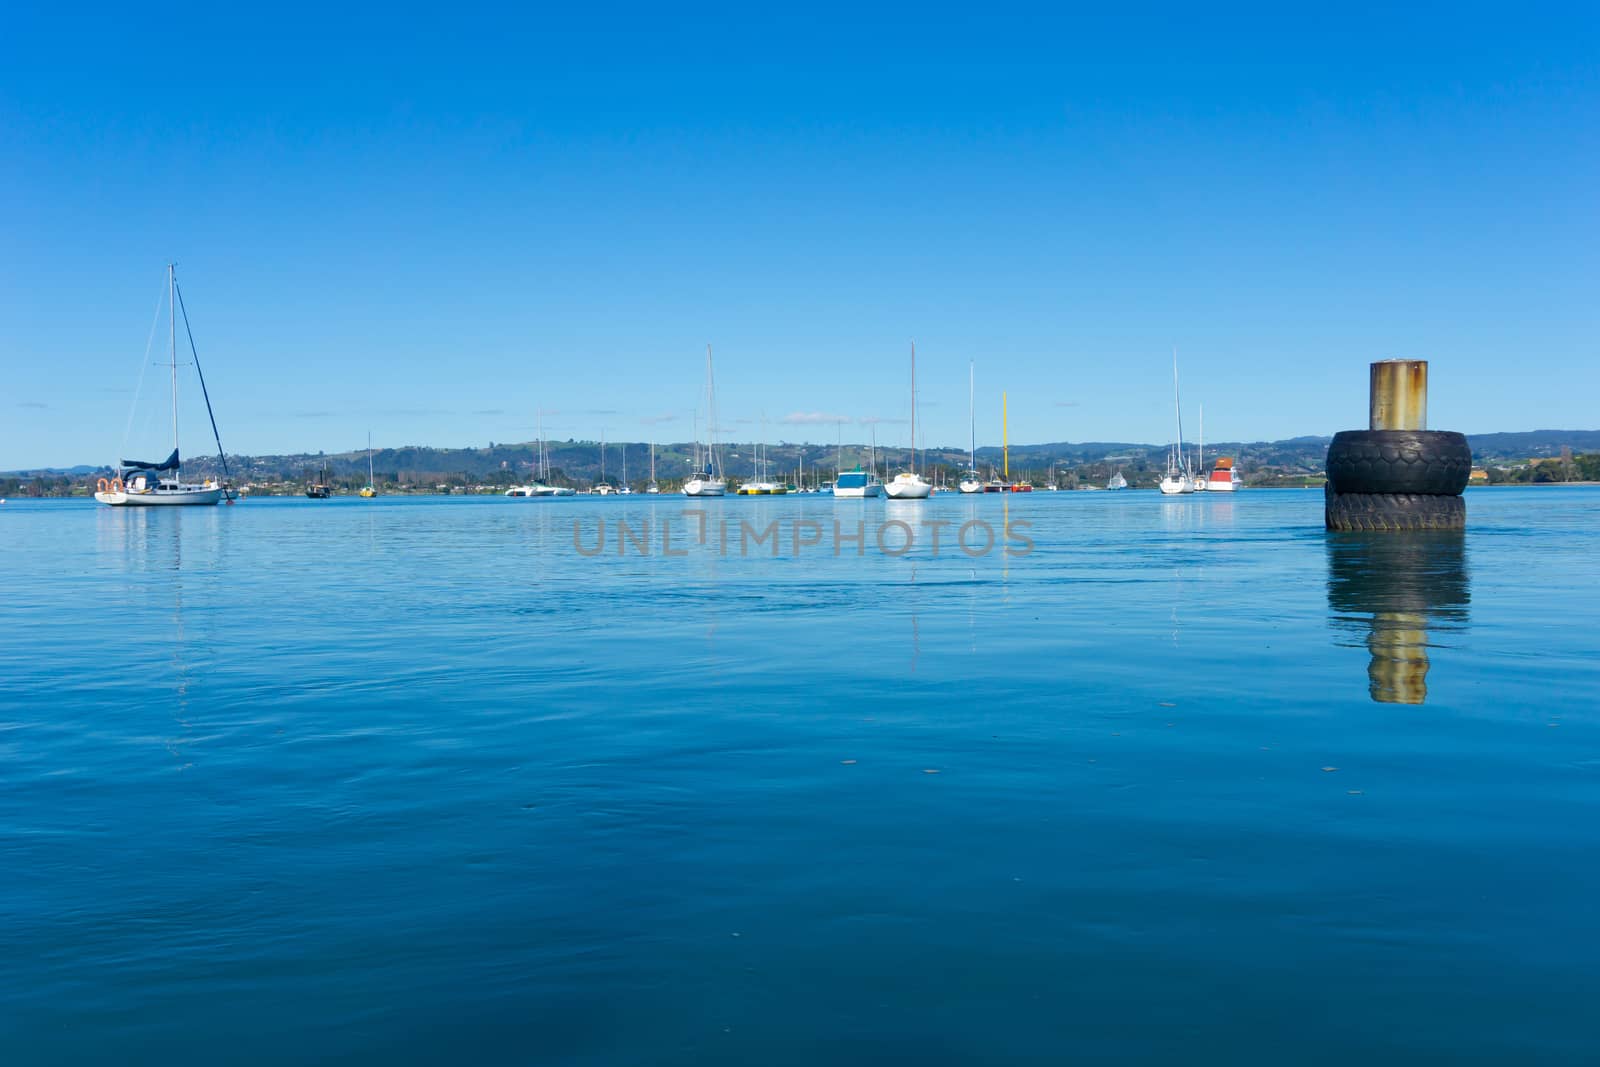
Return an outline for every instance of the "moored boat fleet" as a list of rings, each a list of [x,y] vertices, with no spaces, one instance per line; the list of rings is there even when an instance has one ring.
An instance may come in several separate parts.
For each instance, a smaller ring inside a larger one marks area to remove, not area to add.
[[[171,379],[172,453],[160,462],[121,459],[113,476],[99,479],[94,499],[111,507],[133,507],[231,504],[240,494],[233,488],[174,266],[168,265],[166,281]],[[1000,470],[979,473],[976,449],[975,363],[969,364],[969,445],[966,465],[951,487],[940,470],[930,481],[928,464],[919,461],[916,348],[910,348],[910,443],[903,467],[890,477],[880,476],[875,439],[863,465],[845,471],[842,452],[832,482],[823,482],[817,469],[807,481],[802,451],[794,483],[773,478],[765,440],[753,446],[750,479],[734,483],[733,496],[773,496],[829,493],[839,499],[927,500],[936,492],[957,492],[964,495],[1033,492],[1032,480],[1011,478],[1007,397],[1002,393],[1002,442]],[[183,317],[186,335],[217,449],[220,476],[198,481],[184,480],[179,439],[177,321]],[[1173,382],[1176,441],[1168,450],[1167,469],[1158,486],[1162,495],[1181,496],[1201,492],[1235,492],[1244,485],[1232,458],[1219,457],[1210,473],[1205,473],[1203,429],[1192,465],[1184,448],[1177,357],[1174,351]],[[706,346],[703,437],[697,411],[691,470],[680,486],[685,498],[714,498],[730,494],[717,439],[718,425],[711,345]],[[581,491],[552,477],[541,409],[537,413],[537,449],[531,482],[503,489],[505,498],[571,497]],[[606,446],[602,433],[600,452],[601,477],[588,492],[595,495],[634,495],[627,476],[627,449],[622,450],[623,481],[616,486],[605,476]],[[334,495],[325,463],[316,480],[305,487],[306,497],[326,500]],[[364,499],[378,496],[370,432],[367,445],[368,483],[357,491]],[[650,477],[645,494],[662,494],[656,471],[656,448],[650,445]],[[1111,491],[1131,488],[1129,479],[1119,468],[1103,487]],[[1053,465],[1047,489],[1059,489]]]

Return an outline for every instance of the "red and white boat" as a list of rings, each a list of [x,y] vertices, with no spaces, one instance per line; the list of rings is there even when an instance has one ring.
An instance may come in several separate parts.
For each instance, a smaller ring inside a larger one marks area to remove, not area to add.
[[[1212,491],[1233,492],[1243,487],[1243,482],[1233,464],[1233,459],[1226,457],[1221,457],[1217,461],[1207,480],[1206,491]]]

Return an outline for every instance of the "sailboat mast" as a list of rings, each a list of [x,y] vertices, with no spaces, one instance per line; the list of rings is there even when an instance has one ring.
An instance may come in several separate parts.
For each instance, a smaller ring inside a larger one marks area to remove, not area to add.
[[[169,262],[169,344],[171,379],[172,423],[174,452],[179,453],[178,389],[175,338],[175,323],[177,311],[175,289],[175,265]],[[174,478],[181,478],[181,454],[178,470],[174,472]]]
[[[969,469],[975,470],[975,410],[974,406],[975,386],[975,361],[969,361]]]
[[[1003,456],[1003,478],[1009,482],[1009,459],[1007,395],[1003,390],[1002,397]]]
[[[915,348],[913,340],[911,347],[911,474],[916,474],[916,399],[915,376]]]
[[[706,382],[708,413],[706,468],[709,477],[716,472],[713,468],[720,468],[720,462],[715,450],[716,414],[714,404],[714,383],[712,363],[712,345],[707,343]]]
[[[1174,393],[1175,399],[1175,418],[1177,433],[1177,441],[1175,447],[1175,455],[1181,461],[1180,467],[1188,465],[1182,450],[1182,440],[1183,434],[1181,418],[1181,399],[1179,389],[1178,367],[1176,350],[1174,346],[1173,356]]]

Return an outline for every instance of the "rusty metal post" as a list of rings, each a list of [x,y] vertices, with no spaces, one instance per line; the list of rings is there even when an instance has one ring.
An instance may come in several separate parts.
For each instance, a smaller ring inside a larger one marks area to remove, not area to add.
[[[1428,363],[1424,360],[1385,360],[1372,363],[1370,367],[1370,403],[1369,430],[1427,430],[1427,393]]]

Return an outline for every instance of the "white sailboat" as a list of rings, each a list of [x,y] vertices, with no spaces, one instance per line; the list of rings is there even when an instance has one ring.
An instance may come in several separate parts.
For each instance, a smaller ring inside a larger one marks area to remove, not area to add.
[[[1196,464],[1192,472],[1192,484],[1196,492],[1204,491],[1208,488],[1203,459],[1203,405],[1199,406],[1199,420],[1197,454]]]
[[[554,487],[548,484],[549,472],[547,450],[542,428],[542,408],[536,410],[537,443],[535,467],[535,479],[531,484],[511,487],[503,494],[509,497],[539,497],[575,495],[575,490],[570,487]]]
[[[726,495],[726,483],[722,473],[720,456],[715,446],[715,425],[714,384],[711,347],[708,343],[706,360],[707,433],[702,467],[698,439],[696,443],[696,469],[684,483],[683,492],[686,497],[721,497]]]
[[[918,500],[928,498],[933,487],[916,471],[916,400],[915,377],[915,349],[913,341],[911,348],[911,437],[910,469],[896,475],[884,488],[885,493],[890,499],[903,500]]]
[[[1173,365],[1175,411],[1177,435],[1176,442],[1169,452],[1168,470],[1159,485],[1162,495],[1175,495],[1192,494],[1194,490],[1194,481],[1183,453],[1182,444],[1181,402],[1179,391],[1177,356],[1174,348]]]
[[[1110,479],[1106,487],[1109,490],[1123,490],[1128,488],[1128,481],[1120,469]]]
[[[969,466],[962,474],[958,486],[960,492],[964,494],[977,494],[983,492],[983,481],[976,469],[975,454],[975,363],[969,360]]]
[[[650,479],[646,490],[646,494],[657,495],[661,492],[656,477],[655,443],[652,438],[650,446],[650,456],[651,470]]]
[[[116,477],[99,480],[95,500],[109,506],[211,506],[225,499],[231,503],[235,495],[215,478],[201,483],[184,482],[182,478],[179,438],[178,389],[175,326],[179,311],[183,310],[192,356],[218,445],[219,457],[225,478],[227,474],[226,458],[221,446],[192,335],[175,278],[175,266],[168,264],[169,337],[173,446],[171,455],[159,462],[121,459]]]
[[[600,480],[592,486],[591,492],[596,495],[611,495],[616,489],[606,480],[605,465],[605,440],[604,431],[602,428],[600,444]]]

